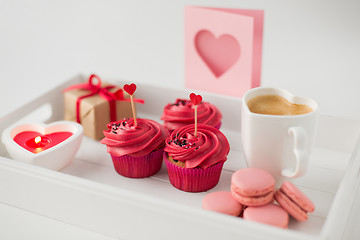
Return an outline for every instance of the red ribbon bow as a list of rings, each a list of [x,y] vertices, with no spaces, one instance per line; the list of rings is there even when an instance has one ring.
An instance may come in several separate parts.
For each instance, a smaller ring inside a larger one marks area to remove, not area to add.
[[[110,112],[110,121],[112,122],[117,120],[116,117],[116,102],[114,101],[125,101],[130,102],[130,99],[126,99],[124,98],[123,89],[119,89],[118,91],[114,92],[109,92],[109,90],[117,86],[111,85],[102,88],[101,85],[101,80],[97,75],[93,74],[91,75],[90,75],[88,83],[85,83],[71,86],[65,89],[64,92],[69,91],[75,89],[80,89],[89,91],[90,93],[86,95],[79,97],[78,98],[76,102],[76,119],[79,124],[80,122],[80,104],[82,99],[98,94],[109,102]],[[145,100],[139,99],[134,99],[134,101],[143,104]],[[97,80],[97,84],[93,84],[93,80],[95,77]]]

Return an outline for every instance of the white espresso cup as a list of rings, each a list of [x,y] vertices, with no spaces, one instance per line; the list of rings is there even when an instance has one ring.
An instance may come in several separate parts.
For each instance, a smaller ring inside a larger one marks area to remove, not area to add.
[[[318,122],[318,104],[312,99],[295,96],[286,90],[275,88],[259,87],[251,89],[244,94],[242,99],[241,126],[241,137],[244,156],[248,167],[252,167],[264,169],[274,176],[278,187],[286,179],[302,176],[306,171],[308,166],[309,158],[314,141]],[[281,97],[293,104],[307,105],[312,111],[304,114],[294,115],[273,115],[251,112],[248,106],[248,101],[252,98],[264,95],[276,95]]]

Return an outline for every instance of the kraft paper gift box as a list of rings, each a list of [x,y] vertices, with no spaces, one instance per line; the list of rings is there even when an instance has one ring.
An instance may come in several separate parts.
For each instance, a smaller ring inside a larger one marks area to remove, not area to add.
[[[114,108],[116,113],[112,113],[115,119],[111,119],[111,113],[109,101],[98,93],[91,95],[92,91],[91,91],[73,86],[65,90],[64,91],[64,119],[71,121],[79,122],[83,125],[85,135],[96,140],[101,140],[104,136],[102,131],[107,130],[107,124],[111,122],[119,119],[132,117],[131,101],[127,100],[131,97],[127,93],[118,87],[100,82],[97,86],[93,85],[92,86],[104,89],[106,93],[115,94],[114,98],[119,99],[125,99],[123,100],[114,100]],[[77,115],[77,101],[79,101],[79,115]],[[82,86],[87,86],[85,82]],[[91,85],[89,81],[88,85]]]
[[[243,93],[251,88],[260,86],[262,49],[263,27],[263,20],[264,12],[260,10],[228,9],[188,6],[185,9],[185,85],[187,88],[200,90],[238,97],[242,97]]]

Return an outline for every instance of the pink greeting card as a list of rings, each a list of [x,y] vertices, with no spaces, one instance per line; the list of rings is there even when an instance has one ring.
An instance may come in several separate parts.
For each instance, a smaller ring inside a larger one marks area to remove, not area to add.
[[[185,9],[185,86],[188,88],[201,90],[223,94],[238,97],[242,97],[243,93],[249,89],[260,85],[263,29],[263,20],[264,12],[260,10],[225,9],[187,6]]]

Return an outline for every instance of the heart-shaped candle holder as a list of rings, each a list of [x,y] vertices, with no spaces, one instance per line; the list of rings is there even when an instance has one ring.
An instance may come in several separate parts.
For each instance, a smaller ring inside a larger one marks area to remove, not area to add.
[[[79,123],[68,121],[58,121],[47,125],[38,123],[34,124],[24,124],[16,126],[12,126],[4,130],[2,136],[2,140],[11,158],[17,160],[54,170],[59,170],[65,167],[72,161],[80,146],[83,134],[83,128]]]

